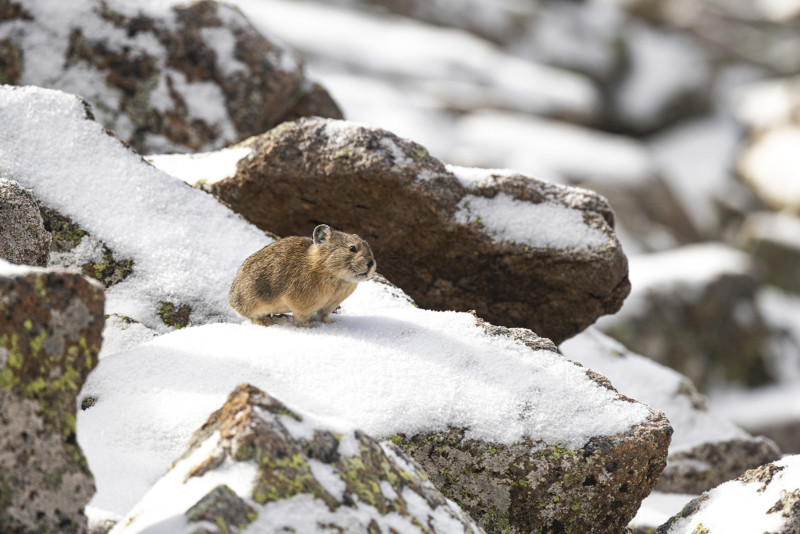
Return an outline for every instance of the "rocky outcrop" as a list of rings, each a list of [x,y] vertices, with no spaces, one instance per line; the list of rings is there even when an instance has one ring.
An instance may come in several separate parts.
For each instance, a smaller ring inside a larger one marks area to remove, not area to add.
[[[45,228],[35,199],[30,191],[20,186],[17,182],[0,178],[0,259],[4,259],[12,263],[39,266],[45,266],[48,260],[51,235]]]
[[[172,533],[276,532],[281,531],[308,532],[322,531],[383,533],[392,532],[458,532],[479,534],[482,530],[451,501],[447,500],[427,479],[424,473],[395,446],[388,442],[381,444],[359,431],[343,430],[287,408],[283,403],[251,385],[242,384],[233,391],[222,408],[211,415],[206,423],[194,433],[185,451],[168,473],[120,523],[113,533],[138,532],[145,527],[167,529],[173,514],[185,516],[186,526],[182,529],[169,528]],[[163,503],[164,492],[169,492],[170,502]]]
[[[787,456],[782,460],[750,470],[738,478],[721,485],[691,501],[683,510],[657,529],[658,534],[698,533],[717,534],[740,531],[745,524],[748,532],[782,532],[787,534],[800,532],[800,489],[798,473],[800,469],[800,456]]]
[[[672,430],[663,415],[654,415],[649,422],[617,436],[592,439],[585,446],[574,450],[553,445],[543,447],[529,439],[507,446],[465,439],[464,429],[453,429],[445,435],[396,436],[392,439],[410,456],[418,462],[443,494],[456,501],[490,533],[563,532],[602,533],[621,532],[636,512],[643,498],[648,495],[656,483],[665,461],[664,456],[641,454],[644,450],[666,451]]]
[[[748,386],[763,384],[777,378],[770,375],[765,360],[769,346],[771,333],[757,305],[756,298],[760,283],[750,258],[737,250],[718,244],[711,243],[684,247],[671,251],[631,258],[631,276],[634,289],[620,314],[600,320],[598,327],[633,351],[645,355],[682,373],[702,389],[715,381],[723,380]]]
[[[83,508],[94,493],[94,482],[76,440],[76,397],[85,379],[97,362],[97,356],[102,339],[104,297],[102,288],[77,274],[20,268],[0,261],[0,531],[13,533],[32,532],[82,533],[87,531]]]
[[[280,235],[305,235],[320,221],[357,233],[370,242],[383,275],[407,291],[421,307],[438,309],[473,310],[492,323],[529,328],[558,343],[585,328],[603,314],[616,312],[628,292],[627,261],[614,233],[614,214],[604,198],[590,191],[551,184],[515,174],[445,167],[441,161],[429,155],[426,148],[382,130],[332,120],[305,119],[278,127],[255,140],[253,154],[240,162],[236,175],[210,186],[215,195],[256,225]]]
[[[77,93],[93,104],[99,121],[140,152],[194,151],[203,148],[218,148],[265,131],[285,118],[311,112],[342,114],[322,87],[304,83],[303,67],[293,53],[278,46],[259,33],[237,8],[207,0],[167,9],[113,6],[100,0],[82,0],[55,17],[45,1],[10,2],[0,20],[0,65],[4,83],[50,87]]]

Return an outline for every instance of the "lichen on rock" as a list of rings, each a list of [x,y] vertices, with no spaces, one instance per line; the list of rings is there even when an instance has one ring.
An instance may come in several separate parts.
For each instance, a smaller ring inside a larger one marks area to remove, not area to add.
[[[299,414],[253,386],[242,384],[231,393],[227,401],[192,437],[185,452],[175,463],[170,471],[119,524],[115,532],[135,532],[144,524],[153,525],[154,512],[164,490],[172,497],[166,505],[185,515],[189,525],[182,532],[297,531],[417,532],[430,533],[443,531],[479,534],[483,532],[459,508],[444,498],[426,479],[417,466],[391,443],[381,444],[359,431],[332,427],[308,415]],[[212,485],[201,499],[196,500],[183,488],[190,480],[193,487]],[[240,474],[227,484],[219,484],[220,477],[235,471]],[[241,483],[242,473],[251,481],[246,484]]]
[[[78,274],[53,271],[10,269],[7,263],[0,261],[0,375],[0,474],[0,532],[47,532],[82,533],[87,531],[83,508],[94,492],[93,480],[76,440],[76,397],[89,372],[94,368],[102,339],[104,294],[101,288]]]

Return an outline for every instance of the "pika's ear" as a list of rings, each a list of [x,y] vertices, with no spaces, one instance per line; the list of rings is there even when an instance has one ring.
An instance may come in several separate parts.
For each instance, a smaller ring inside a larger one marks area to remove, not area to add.
[[[321,224],[316,227],[313,232],[313,241],[315,245],[321,245],[328,241],[332,231],[330,227],[325,224]]]

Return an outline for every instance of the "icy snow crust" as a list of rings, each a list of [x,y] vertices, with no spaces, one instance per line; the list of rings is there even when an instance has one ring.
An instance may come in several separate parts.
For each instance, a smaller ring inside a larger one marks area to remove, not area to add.
[[[183,449],[189,437],[224,400],[235,386],[246,381],[272,394],[291,407],[350,423],[375,436],[440,431],[452,426],[469,428],[468,437],[508,443],[528,437],[537,442],[578,448],[593,436],[614,435],[644,421],[651,413],[647,406],[617,400],[617,395],[587,378],[585,371],[555,353],[533,350],[509,338],[487,336],[471,314],[416,309],[401,293],[377,282],[363,283],[345,303],[336,323],[303,330],[288,322],[267,328],[241,322],[227,306],[228,287],[242,261],[270,240],[207,194],[161,172],[129,151],[86,116],[82,102],[72,96],[44,89],[0,87],[0,177],[14,177],[47,204],[73,219],[121,257],[134,259],[134,275],[107,290],[107,313],[119,313],[141,322],[126,326],[112,315],[103,334],[117,353],[106,352],[81,393],[97,398],[97,405],[78,414],[78,436],[99,488],[91,507],[124,515],[165,471]],[[192,306],[192,327],[151,339],[154,333],[170,331],[157,316],[158,302],[167,299]]]

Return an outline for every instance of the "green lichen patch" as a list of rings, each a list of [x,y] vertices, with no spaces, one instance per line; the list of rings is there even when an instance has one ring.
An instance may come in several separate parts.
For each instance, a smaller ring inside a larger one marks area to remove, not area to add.
[[[260,504],[287,499],[300,494],[310,494],[324,501],[331,511],[337,507],[336,501],[322,486],[314,477],[307,459],[299,452],[285,456],[280,456],[269,451],[262,451],[259,460],[259,473],[253,486],[253,499]]]
[[[158,312],[159,316],[166,325],[178,329],[184,328],[189,325],[191,311],[191,307],[185,304],[182,304],[177,306],[173,303],[168,301],[164,301],[160,303]]]
[[[258,517],[257,511],[236,494],[228,485],[221,485],[216,487],[203,497],[193,506],[186,511],[187,522],[193,523],[203,521],[214,523],[222,534],[228,534],[243,530]]]
[[[58,252],[68,252],[74,249],[85,238],[89,238],[90,234],[69,218],[52,209],[45,207],[40,204],[39,209],[42,216],[45,228],[52,235],[51,250]],[[130,259],[117,259],[112,251],[106,246],[102,244],[102,259],[97,262],[87,262],[81,266],[83,274],[101,282],[105,287],[109,287],[123,280],[133,272],[134,261]]]
[[[65,252],[74,249],[88,233],[80,227],[69,218],[52,209],[42,206],[40,202],[39,208],[43,219],[45,228],[52,236],[51,249],[58,252]]]
[[[96,263],[89,262],[82,266],[82,272],[86,275],[91,277],[101,282],[105,287],[109,287],[123,280],[133,272],[133,260],[129,259],[116,260],[111,250],[104,246],[103,249],[103,259]]]

